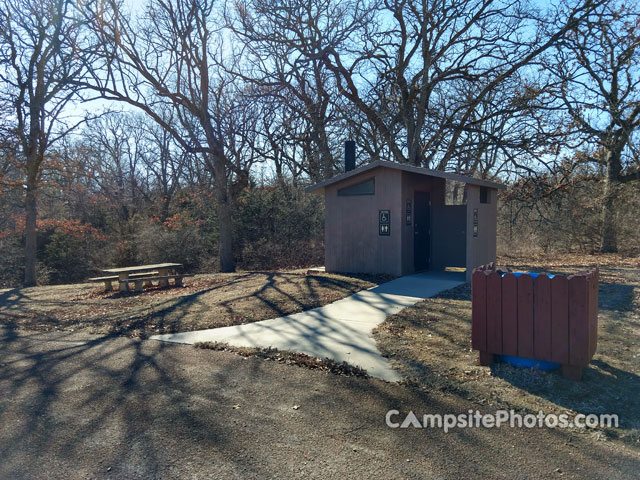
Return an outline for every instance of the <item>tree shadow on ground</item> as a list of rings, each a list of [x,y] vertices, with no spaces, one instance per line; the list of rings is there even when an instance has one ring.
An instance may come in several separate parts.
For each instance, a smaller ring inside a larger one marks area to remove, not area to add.
[[[583,371],[583,381],[574,381],[563,378],[559,371],[547,374],[531,370],[524,370],[498,363],[491,366],[492,375],[506,381],[515,387],[545,399],[561,407],[583,414],[618,414],[621,429],[631,431],[634,438],[640,433],[640,404],[637,399],[640,391],[640,376],[613,366],[604,361],[595,359]]]
[[[0,478],[35,478],[60,477],[72,470],[77,477],[108,478],[206,477],[264,478],[332,474],[359,476],[366,465],[373,464],[382,477],[424,477],[436,473],[443,478],[454,476],[494,477],[498,465],[503,475],[520,472],[520,456],[529,454],[532,465],[531,446],[543,450],[551,443],[562,445],[570,435],[562,431],[537,431],[507,434],[486,429],[467,429],[448,434],[436,429],[430,431],[389,429],[384,422],[385,413],[391,408],[422,413],[463,413],[472,406],[469,402],[374,380],[339,377],[258,359],[115,336],[85,336],[63,332],[27,333],[8,325],[0,329],[0,389]],[[550,448],[536,468],[544,468],[548,461],[568,471],[574,462],[585,468],[622,470],[634,461],[626,452],[612,459],[605,445],[587,444],[579,439],[574,441],[571,460],[563,450]]]
[[[33,290],[15,289],[3,293],[0,297],[0,322],[14,321],[20,327],[38,331],[57,329],[146,337],[151,334],[180,332],[242,324],[278,317],[314,308],[347,296],[371,285],[362,279],[328,275],[302,275],[298,272],[246,272],[200,280],[186,282],[184,288],[155,289],[141,293],[100,293],[85,286],[66,286],[49,295],[49,286]]]
[[[207,422],[188,408],[190,398],[180,387],[180,380],[162,358],[165,346],[157,342],[153,346],[111,335],[79,338],[69,333],[18,333],[13,325],[5,325],[0,328],[0,383],[3,387],[3,398],[0,402],[0,418],[3,425],[0,446],[0,475],[4,478],[20,478],[24,476],[24,461],[38,465],[40,455],[54,455],[62,463],[73,465],[74,458],[86,456],[88,448],[106,468],[130,456],[136,450],[144,455],[136,455],[137,476],[154,477],[165,453],[156,449],[150,431],[157,409],[168,407],[158,403],[153,396],[158,395],[164,403],[170,398],[170,418],[161,413],[163,420],[173,425],[178,439],[197,437],[204,447],[219,448],[227,440],[215,423]],[[99,443],[108,444],[105,452],[93,447]],[[96,437],[99,431],[105,435],[106,443]],[[91,459],[92,466],[101,469]]]

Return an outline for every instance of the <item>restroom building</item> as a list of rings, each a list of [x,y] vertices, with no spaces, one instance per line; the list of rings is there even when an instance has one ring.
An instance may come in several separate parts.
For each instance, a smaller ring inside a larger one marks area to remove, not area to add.
[[[325,195],[325,267],[328,272],[387,274],[399,276],[428,270],[441,271],[449,267],[465,268],[468,281],[473,268],[496,260],[497,192],[505,187],[501,184],[476,178],[386,161],[375,161],[359,168],[353,168],[355,160],[347,145],[346,172],[308,188],[306,191]]]

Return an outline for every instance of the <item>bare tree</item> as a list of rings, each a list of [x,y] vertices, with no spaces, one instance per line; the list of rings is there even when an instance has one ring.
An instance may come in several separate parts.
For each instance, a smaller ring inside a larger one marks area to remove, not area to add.
[[[243,44],[245,50],[244,77],[259,88],[262,96],[271,97],[269,101],[279,103],[291,112],[282,112],[286,118],[305,123],[306,142],[309,147],[307,153],[309,164],[305,165],[308,174],[312,181],[320,181],[331,177],[335,169],[335,157],[332,150],[332,136],[338,134],[339,111],[338,106],[340,98],[333,75],[324,65],[321,59],[302,56],[295,51],[301,41],[310,44],[321,44],[325,34],[324,23],[332,14],[330,10],[334,5],[329,1],[306,2],[298,4],[259,0],[246,3],[237,2],[229,20],[230,25]],[[296,141],[305,140],[298,138],[289,138]],[[315,22],[308,22],[312,17]],[[339,133],[344,136],[344,130]]]
[[[80,88],[76,82],[82,77],[85,70],[81,56],[87,62],[91,62],[91,53],[83,43],[83,23],[73,11],[74,2],[68,0],[6,0],[0,6],[0,75],[2,95],[9,99],[13,109],[12,116],[15,120],[15,132],[19,139],[21,149],[20,156],[25,176],[25,209],[26,213],[25,242],[25,267],[24,286],[30,286],[36,283],[36,233],[38,189],[43,161],[50,146],[76,126],[64,122],[65,108],[77,95]]]
[[[287,102],[281,102],[269,96],[262,98],[262,107],[257,130],[259,134],[254,145],[257,154],[264,160],[272,165],[276,180],[280,187],[285,187],[289,178],[293,184],[297,184],[298,180],[305,173],[310,174],[307,166],[310,162],[299,161],[298,156],[299,152],[308,150],[308,143],[303,140],[306,125],[295,116],[289,107]]]
[[[140,159],[147,178],[144,187],[139,190],[148,202],[160,204],[160,220],[164,221],[168,218],[171,201],[180,188],[183,170],[191,158],[178,144],[168,131],[146,116],[136,116],[128,122],[129,131],[141,132],[135,147],[136,154]],[[162,116],[169,125],[175,121],[171,118],[172,112],[169,110]]]
[[[443,2],[427,2],[411,0],[365,0],[331,1],[291,0],[284,3],[267,0],[247,0],[240,5],[246,27],[253,32],[266,28],[270,33],[269,42],[277,42],[295,63],[321,61],[325,68],[335,75],[338,90],[354,106],[359,109],[396,161],[442,169],[448,168],[469,132],[483,123],[478,107],[517,72],[552,46],[584,17],[585,13],[604,0],[586,0],[569,9],[556,12],[556,16],[546,20],[523,1],[506,2],[491,0],[451,0]],[[494,119],[495,109],[486,111]],[[462,95],[472,91],[473,95]]]
[[[590,149],[593,154],[582,157],[602,167],[605,172],[602,212],[601,252],[617,252],[615,205],[620,183],[639,179],[640,158],[635,142],[640,125],[640,10],[637,2],[615,2],[603,3],[580,24],[571,29],[566,37],[545,60],[545,65],[552,76],[553,92],[569,116],[565,129],[569,135],[576,135],[588,143],[583,149]]]
[[[486,94],[463,125],[458,127],[461,133],[457,141],[456,154],[448,163],[446,167],[458,173],[488,178],[499,175],[504,179],[514,180],[524,175],[537,177],[548,174],[558,173],[558,157],[560,152],[566,155],[566,149],[571,148],[563,131],[549,127],[560,115],[557,103],[546,87],[546,76],[539,74],[539,65],[534,64],[504,80],[501,85]],[[481,81],[473,84],[463,82],[454,89],[455,98],[451,98],[447,103],[454,109],[459,105],[458,111],[463,113],[467,104],[472,103],[486,83]]]
[[[139,189],[138,185],[142,175],[143,155],[149,148],[149,144],[143,144],[144,130],[129,120],[130,114],[111,113],[99,119],[89,123],[82,133],[81,139],[75,148],[84,147],[83,156],[86,160],[88,169],[92,174],[94,181],[99,192],[109,199],[110,204],[116,208],[122,229],[139,208],[139,203],[136,198]]]
[[[137,23],[130,19],[117,1],[107,0],[102,4],[91,6],[94,30],[105,47],[103,64],[94,68],[93,88],[99,92],[103,98],[126,102],[142,110],[170,133],[186,152],[200,154],[213,178],[219,231],[219,258],[221,271],[234,271],[232,228],[232,202],[230,185],[234,180],[247,174],[248,166],[240,165],[228,156],[225,142],[233,132],[225,131],[225,116],[230,111],[228,105],[238,91],[234,79],[219,66],[227,53],[224,35],[217,20],[214,0],[152,0]],[[174,110],[176,122],[170,125],[161,114],[168,107]]]

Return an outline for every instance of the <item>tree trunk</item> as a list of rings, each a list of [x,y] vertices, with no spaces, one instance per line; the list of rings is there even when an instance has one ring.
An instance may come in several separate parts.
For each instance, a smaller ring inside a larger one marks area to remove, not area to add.
[[[286,186],[286,182],[284,177],[281,158],[281,154],[279,150],[275,149],[274,156],[274,161],[276,176],[277,183],[282,190]],[[276,142],[272,142],[272,146],[273,144]]]
[[[221,272],[235,272],[235,263],[233,255],[233,237],[232,230],[233,226],[232,221],[231,206],[227,182],[226,171],[224,165],[224,159],[220,158],[212,158],[210,163],[214,166],[214,177],[216,208],[218,220],[219,237],[218,241],[219,257],[219,267]],[[216,155],[212,153],[212,157]]]
[[[169,215],[169,209],[170,203],[169,194],[165,191],[164,195],[163,196],[161,210],[161,221],[164,222],[166,221]]]
[[[324,180],[332,178],[333,174],[333,158],[330,152],[327,142],[326,135],[323,134],[322,145],[322,176]]]
[[[617,237],[614,204],[618,194],[619,176],[621,168],[620,153],[610,151],[607,155],[607,170],[605,179],[604,194],[602,209],[602,233],[600,249],[600,253],[617,253]]]
[[[416,127],[415,120],[412,118],[408,118],[405,122],[407,141],[407,161],[411,164],[419,167],[422,166],[422,160],[420,155],[419,132]],[[400,159],[396,159],[396,161],[401,161]]]
[[[36,274],[37,237],[36,224],[37,216],[37,179],[28,178],[27,183],[25,206],[26,215],[25,230],[25,264],[24,287],[36,286]]]
[[[218,201],[217,209],[219,226],[219,254],[220,272],[235,272],[235,264],[233,254],[232,219],[231,214],[231,207],[227,199],[222,201]]]
[[[325,122],[324,118],[319,116],[316,112],[312,112],[312,129],[310,135],[312,141],[318,150],[319,163],[317,172],[310,172],[313,181],[321,182],[330,178],[333,176],[333,157],[329,145],[326,133]]]

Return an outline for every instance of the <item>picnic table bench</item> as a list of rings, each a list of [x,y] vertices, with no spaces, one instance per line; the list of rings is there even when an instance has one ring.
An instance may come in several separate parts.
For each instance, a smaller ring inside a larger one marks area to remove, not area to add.
[[[169,286],[169,280],[173,279],[176,286],[182,286],[182,282],[183,278],[193,276],[192,274],[177,273],[177,268],[182,266],[182,264],[176,263],[165,263],[161,264],[145,265],[138,266],[106,269],[102,269],[103,272],[113,274],[109,276],[97,277],[89,280],[95,282],[104,281],[106,291],[112,290],[112,282],[117,280],[119,284],[119,292],[125,292],[130,291],[129,283],[133,282],[135,291],[139,292],[143,290],[144,284],[151,285],[153,281],[158,281],[158,286],[163,287]]]
[[[110,276],[95,277],[87,279],[92,283],[96,283],[103,282],[105,286],[106,291],[112,291],[112,282],[120,280],[118,275],[112,275]],[[152,277],[155,275],[159,275],[157,271],[150,272],[134,273],[129,276],[132,280],[136,278],[145,277]]]

